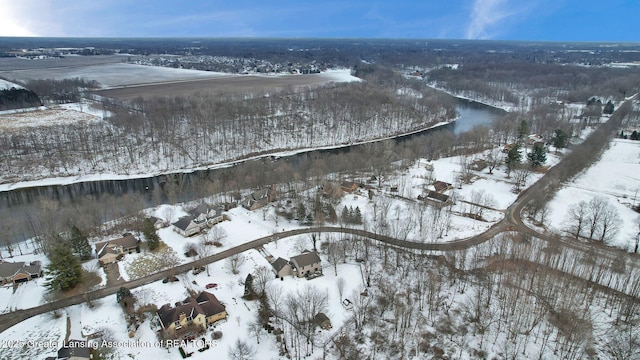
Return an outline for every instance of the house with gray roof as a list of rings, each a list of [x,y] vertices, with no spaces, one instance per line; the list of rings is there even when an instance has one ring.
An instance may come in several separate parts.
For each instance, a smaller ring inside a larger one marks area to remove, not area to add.
[[[42,276],[42,270],[39,262],[35,262],[28,264],[24,262],[6,262],[0,259],[0,285],[3,285],[11,283],[15,284],[28,281]]]
[[[295,256],[290,259],[290,263],[293,271],[298,277],[304,277],[309,276],[315,273],[322,273],[322,269],[321,260],[317,253],[312,251],[305,250],[302,254]]]
[[[130,254],[139,251],[139,240],[129,233],[126,233],[120,238],[98,243],[95,245],[97,257],[102,265],[116,262],[126,254]]]
[[[240,205],[249,210],[255,210],[263,207],[269,203],[275,201],[276,197],[275,192],[273,188],[264,188],[253,193],[244,198]]]
[[[276,278],[282,278],[285,276],[291,275],[292,271],[292,270],[291,266],[287,260],[281,257],[280,257],[271,263],[271,265],[273,269],[276,274]]]
[[[74,340],[69,340],[66,345],[59,349],[57,359],[60,360],[87,360],[92,359],[91,349],[86,341]]]
[[[172,224],[174,231],[185,237],[188,237],[196,234],[202,231],[206,227],[206,223],[197,223],[193,216],[189,215],[181,218],[176,222]]]

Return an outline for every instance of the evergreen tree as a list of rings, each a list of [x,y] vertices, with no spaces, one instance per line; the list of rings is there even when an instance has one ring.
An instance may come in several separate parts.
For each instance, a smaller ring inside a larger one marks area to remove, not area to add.
[[[52,251],[50,257],[50,264],[45,268],[46,280],[45,286],[52,290],[59,290],[66,291],[71,289],[81,282],[82,276],[82,268],[78,259],[72,252],[68,246],[58,245]]]
[[[507,166],[507,176],[509,177],[512,170],[516,168],[520,165],[522,156],[520,147],[521,147],[520,143],[515,143],[508,153],[505,162]]]
[[[71,247],[74,254],[79,257],[80,260],[89,260],[92,256],[92,249],[88,241],[87,237],[77,226],[73,225],[71,229]]]
[[[639,135],[638,131],[634,130],[631,135],[630,138],[632,140],[640,140],[640,133]]]
[[[614,106],[612,102],[609,100],[605,105],[603,109],[603,113],[606,114],[613,114],[614,110]]]
[[[341,213],[341,222],[345,224],[348,223],[349,223],[349,212],[347,206],[345,205]]]
[[[143,222],[143,226],[142,231],[147,241],[147,245],[150,250],[154,250],[159,247],[160,240],[156,232],[154,224],[150,218],[145,218]]]
[[[553,143],[554,147],[559,148],[566,148],[567,146],[568,136],[566,132],[561,129],[556,129],[554,132]]]
[[[255,293],[255,291],[253,287],[253,277],[251,273],[249,273],[246,278],[245,281],[244,297],[252,297]]]
[[[117,303],[122,303],[123,300],[128,297],[132,297],[132,294],[129,289],[125,287],[121,287],[118,291],[116,295],[117,295]]]
[[[353,216],[353,222],[356,224],[362,224],[362,216],[361,211],[358,206],[357,208],[356,206]]]
[[[303,221],[304,221],[306,214],[306,209],[303,203],[301,202],[299,202],[297,207],[296,210],[296,215],[298,220],[302,222]]]
[[[533,168],[535,168],[545,163],[546,161],[546,152],[543,144],[538,143],[536,144],[535,144],[531,152],[527,154],[527,156],[529,160],[532,167]]]
[[[518,139],[524,139],[525,137],[529,135],[530,129],[528,124],[526,120],[522,120],[518,131]]]

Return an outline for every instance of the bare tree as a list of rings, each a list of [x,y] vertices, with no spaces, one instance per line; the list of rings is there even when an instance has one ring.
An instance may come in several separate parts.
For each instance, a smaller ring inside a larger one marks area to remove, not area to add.
[[[233,346],[228,350],[228,354],[231,359],[236,360],[250,360],[254,358],[256,352],[254,348],[244,341],[239,339],[237,339]]]
[[[245,262],[245,257],[241,254],[236,254],[227,258],[226,261],[227,266],[231,272],[235,275],[239,274],[239,269]]]
[[[254,289],[260,297],[265,295],[265,291],[268,283],[271,279],[272,273],[268,267],[264,266],[259,266],[254,273],[253,281]]]
[[[346,281],[342,277],[338,277],[336,281],[337,286],[339,294],[340,300],[342,302],[344,290]]]
[[[489,173],[489,174],[493,174],[493,170],[502,163],[504,156],[500,147],[496,147],[491,149],[487,152],[486,162]]]
[[[580,201],[579,203],[571,205],[568,210],[567,217],[567,226],[566,231],[574,235],[576,239],[580,237],[586,225],[588,213],[587,210],[587,203],[584,201]]]
[[[531,173],[530,169],[525,166],[519,165],[513,170],[514,176],[514,191],[516,192],[520,192],[523,187],[525,187],[527,180],[529,177]]]

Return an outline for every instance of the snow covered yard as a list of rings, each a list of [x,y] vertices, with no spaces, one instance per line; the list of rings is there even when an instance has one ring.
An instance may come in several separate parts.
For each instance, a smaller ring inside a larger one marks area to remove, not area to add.
[[[602,155],[601,159],[560,190],[549,204],[550,212],[548,218],[549,225],[554,231],[565,232],[570,221],[567,216],[571,207],[576,205],[583,200],[587,202],[594,198],[603,198],[616,209],[622,222],[617,235],[609,241],[610,245],[631,251],[633,251],[640,221],[640,215],[631,209],[632,205],[637,205],[640,200],[639,194],[640,184],[640,142],[630,140],[614,139]]]

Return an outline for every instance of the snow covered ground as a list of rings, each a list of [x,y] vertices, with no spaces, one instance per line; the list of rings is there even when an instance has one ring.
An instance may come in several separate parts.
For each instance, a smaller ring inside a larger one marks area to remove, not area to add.
[[[143,84],[151,82],[158,83],[172,81],[190,80],[228,76],[230,74],[203,71],[150,66],[122,63],[105,64],[84,66],[37,69],[32,69],[28,71],[8,71],[2,72],[2,76],[6,78],[19,80],[25,82],[30,80],[43,79],[54,79],[59,80],[67,78],[81,78],[98,81],[103,88]]]
[[[159,307],[166,303],[175,303],[189,297],[189,291],[202,292],[208,283],[217,283],[217,288],[209,290],[224,304],[229,315],[227,320],[217,324],[203,335],[205,339],[213,348],[203,352],[194,351],[193,359],[209,359],[214,352],[217,358],[226,359],[227,350],[238,339],[245,340],[256,349],[261,359],[278,359],[278,351],[273,338],[264,332],[259,345],[253,337],[247,338],[249,324],[255,321],[258,302],[242,300],[244,289],[242,284],[247,274],[260,266],[269,266],[268,261],[254,249],[241,254],[245,260],[237,275],[233,275],[224,261],[209,265],[209,276],[206,272],[196,275],[189,273],[178,275],[180,282],[168,283],[157,282],[131,291],[137,300],[137,306],[153,304]],[[167,349],[157,346],[157,322],[151,315],[141,324],[133,338],[129,338],[123,310],[112,295],[102,299],[94,300],[92,305],[82,304],[67,308],[58,319],[49,314],[44,314],[21,323],[0,334],[0,342],[24,338],[22,334],[28,334],[32,342],[38,344],[55,343],[54,349],[45,349],[36,354],[32,348],[12,347],[3,350],[3,359],[22,359],[26,355],[35,359],[34,355],[43,356],[55,352],[65,337],[66,316],[70,321],[70,339],[84,339],[88,334],[101,333],[111,341],[128,342],[138,342],[137,346],[124,346],[113,350],[112,359],[132,358],[137,359],[175,359],[180,356],[177,348]],[[328,293],[329,303],[327,314],[330,318],[334,329],[338,329],[350,316],[350,311],[343,307],[338,293],[337,280],[333,270],[325,267],[324,276],[311,280],[289,277],[281,281],[275,278],[269,282],[285,295],[313,285]],[[354,290],[360,291],[363,285],[359,265],[352,263],[338,265],[338,276],[348,281],[343,294],[352,294]],[[293,237],[268,246],[269,250],[276,256],[288,257],[299,254],[297,244],[309,240],[302,237]],[[213,330],[222,331],[222,339],[212,340],[211,335]],[[322,331],[319,338],[327,337],[332,332]]]
[[[0,131],[10,131],[17,128],[75,124],[80,123],[86,123],[99,121],[102,117],[102,114],[88,105],[68,104],[66,106],[52,109],[42,108],[40,110],[24,112],[15,112],[8,114],[4,114],[0,115]]]
[[[637,205],[640,200],[640,142],[636,141],[620,139],[613,139],[609,148],[605,151],[600,160],[560,190],[549,204],[550,212],[548,218],[549,226],[559,232],[565,232],[568,222],[566,214],[571,206],[583,200],[588,202],[595,197],[602,197],[615,207],[623,221],[617,236],[611,241],[611,245],[632,251],[638,234],[638,226],[640,222],[640,214],[632,210],[630,206]]]
[[[432,178],[455,184],[455,174],[460,172],[462,157],[451,157],[433,161],[419,160],[385,178],[381,189],[374,190],[373,201],[363,188],[345,196],[334,206],[339,213],[345,207],[360,208],[368,230],[372,230],[373,219],[380,216],[380,206],[386,204],[389,210],[387,217],[392,225],[388,230],[393,237],[393,230],[407,223],[411,225],[406,239],[422,242],[431,240],[442,242],[468,237],[484,231],[503,216],[502,212],[515,200],[512,179],[507,179],[504,169],[498,168],[490,175],[486,169],[475,173],[470,183],[457,186],[447,192],[460,200],[450,208],[452,212],[450,230],[440,239],[432,239],[418,230],[414,208],[419,205],[416,199],[429,185]],[[278,359],[278,348],[273,336],[263,333],[259,345],[248,329],[257,314],[257,302],[242,300],[243,282],[247,274],[262,266],[269,267],[268,261],[254,249],[241,254],[245,260],[238,274],[234,275],[225,261],[210,264],[205,272],[195,275],[188,273],[178,275],[179,282],[164,284],[159,282],[132,290],[140,306],[150,304],[158,306],[183,300],[192,292],[202,291],[209,282],[218,284],[217,288],[211,290],[225,305],[229,314],[227,321],[216,324],[215,329],[224,332],[221,340],[211,340],[212,329],[202,336],[213,348],[199,353],[193,344],[193,359],[209,359],[214,352],[218,358],[224,358],[237,339],[246,340],[263,359]],[[67,308],[60,319],[44,314],[21,323],[0,334],[0,341],[20,339],[27,333],[34,342],[61,344],[66,334],[64,319],[69,316],[71,338],[84,338],[89,334],[99,332],[109,339],[122,342],[137,341],[137,345],[112,349],[112,358],[140,358],[174,359],[180,356],[177,348],[167,349],[156,346],[157,323],[150,314],[130,339],[122,308],[116,303],[114,296]],[[637,227],[637,214],[629,210],[640,184],[639,169],[640,143],[626,140],[614,140],[599,162],[576,179],[551,202],[550,223],[556,229],[560,229],[568,206],[577,201],[599,193],[614,202],[624,221],[619,244],[629,244],[628,238]],[[274,278],[269,284],[284,295],[312,286],[326,292],[329,301],[328,314],[334,329],[319,331],[317,339],[322,342],[351,319],[352,312],[342,306],[337,284],[339,277],[347,282],[342,298],[353,297],[363,289],[364,277],[359,264],[351,260],[337,265],[337,276],[325,255],[321,253],[324,276],[311,280],[288,277],[281,281]],[[275,217],[277,203],[252,212],[240,207],[227,211],[228,220],[214,226],[223,230],[222,247],[213,249],[215,253],[263,236],[302,227],[298,221]],[[42,303],[44,291],[41,279],[18,287],[15,295],[12,288],[0,288],[0,309],[5,312],[18,308],[28,308]],[[309,235],[301,235],[266,244],[265,250],[275,257],[288,258],[314,246]],[[172,249],[181,264],[193,260],[183,255],[185,244],[202,242],[204,234],[185,239],[169,227],[158,231],[162,241]],[[461,215],[469,210],[469,205],[461,200],[471,201],[479,191],[490,197],[492,210],[483,212],[484,222]],[[145,212],[171,222],[186,214],[187,205],[161,205]],[[3,353],[3,358],[16,359],[34,355],[34,349],[13,347]],[[120,265],[120,272],[125,280],[132,277],[126,271],[127,266],[143,256],[145,253],[126,255]],[[43,255],[29,255],[15,256],[11,261],[47,260]],[[317,246],[330,239],[338,239],[339,235],[321,234]],[[547,165],[554,165],[560,160],[555,154],[548,154]],[[543,174],[533,172],[526,184],[531,184]],[[88,270],[95,270],[95,259],[83,265]],[[53,353],[50,349],[40,349],[38,356]],[[29,253],[29,244],[22,243],[21,248],[24,253]],[[103,272],[98,271],[102,279],[101,287],[107,282]],[[4,248],[1,256],[6,259],[8,254]],[[391,192],[390,187],[397,187],[398,191]]]
[[[20,89],[23,88],[19,85],[2,79],[0,79],[0,80],[0,90],[8,90],[12,88]]]

